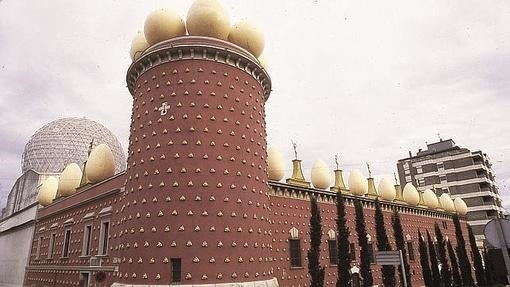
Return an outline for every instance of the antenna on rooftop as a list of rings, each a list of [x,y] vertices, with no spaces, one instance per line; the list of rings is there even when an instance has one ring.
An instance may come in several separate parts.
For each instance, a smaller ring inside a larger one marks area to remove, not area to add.
[[[397,177],[396,172],[394,172],[394,176],[395,184],[398,185]]]
[[[339,155],[335,154],[335,158],[336,170],[339,170],[339,165],[338,156]]]
[[[366,163],[368,171],[369,177],[370,179],[372,176],[372,175],[369,163],[367,161]]]
[[[443,141],[439,132],[436,133],[436,134],[440,142],[442,142]]]
[[[296,160],[298,159],[297,150],[297,143],[295,141],[291,140],[291,142],[293,146],[295,158]]]

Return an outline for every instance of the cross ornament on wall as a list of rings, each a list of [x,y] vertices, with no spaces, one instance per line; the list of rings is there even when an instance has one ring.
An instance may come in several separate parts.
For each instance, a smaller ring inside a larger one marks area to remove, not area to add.
[[[167,114],[167,110],[170,109],[170,104],[169,106],[167,102],[163,102],[161,106],[161,107],[158,108],[159,112],[160,110],[160,115],[162,115],[162,116]]]

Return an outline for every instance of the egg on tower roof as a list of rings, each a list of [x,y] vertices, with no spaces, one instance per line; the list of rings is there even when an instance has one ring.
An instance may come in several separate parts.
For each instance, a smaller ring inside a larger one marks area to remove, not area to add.
[[[455,209],[458,214],[462,216],[466,215],[468,211],[468,208],[465,202],[462,198],[455,198],[453,202],[454,204]]]
[[[115,171],[114,167],[113,156],[111,149],[105,144],[100,144],[93,149],[90,154],[85,168],[86,174],[88,179],[93,183],[101,181],[110,177],[114,175]]]
[[[368,191],[368,184],[366,179],[360,171],[356,169],[355,169],[350,172],[348,180],[348,186],[351,193],[352,194],[357,196],[361,196],[365,195]]]
[[[241,47],[247,50],[253,55],[258,58],[262,53],[264,48],[265,42],[264,35],[261,30],[250,22],[246,20],[241,20],[233,25],[229,33],[228,37],[228,41]]]
[[[315,188],[324,189],[328,188],[330,185],[331,181],[329,169],[325,162],[321,160],[317,160],[314,164],[311,171],[311,179],[312,183]]]
[[[450,196],[446,193],[443,193],[439,198],[441,205],[445,211],[451,212],[455,212],[455,208],[454,203]]]
[[[47,206],[50,205],[55,198],[57,193],[58,183],[58,181],[56,177],[52,176],[50,176],[43,182],[39,189],[39,192],[37,198],[38,202],[43,206]]]
[[[144,34],[148,44],[152,46],[153,45],[162,41],[177,37],[186,35],[186,30],[185,25],[183,20],[175,11],[167,9],[157,9],[150,13],[147,17],[144,24]]]
[[[268,151],[267,161],[268,167],[267,172],[268,170],[268,175],[270,180],[280,181],[284,176],[285,168],[285,161],[283,156],[277,149],[273,148],[269,148]]]
[[[224,40],[227,40],[231,28],[230,23],[229,16],[226,10],[218,0],[195,0],[188,12],[186,22],[186,26],[190,35],[195,36],[203,36],[212,37]]]
[[[392,181],[386,178],[382,178],[379,183],[378,188],[379,194],[383,200],[392,201],[394,200],[396,195],[396,191]]]
[[[130,52],[130,56],[133,61],[137,60],[141,55],[149,46],[145,37],[144,33],[140,32],[138,32],[136,36],[133,39],[131,45]]]
[[[58,194],[64,196],[68,196],[74,193],[80,184],[82,176],[82,172],[80,167],[76,163],[72,163],[67,165],[60,176],[58,187]]]
[[[412,206],[417,206],[419,202],[420,197],[418,192],[416,188],[410,183],[407,183],[404,187],[403,191],[403,195],[404,201],[408,204]]]
[[[423,199],[426,206],[431,209],[436,209],[438,206],[439,202],[437,197],[433,191],[429,189],[425,189],[423,192]]]

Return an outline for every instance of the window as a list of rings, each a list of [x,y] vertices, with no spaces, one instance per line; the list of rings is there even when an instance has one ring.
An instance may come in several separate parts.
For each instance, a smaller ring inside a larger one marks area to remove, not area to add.
[[[374,250],[374,248],[372,242],[368,242],[368,249],[370,260],[371,263],[375,263]]]
[[[338,263],[338,256],[337,241],[335,240],[328,240],[330,264],[335,265],[339,264]]]
[[[407,250],[410,262],[411,260],[415,260],[413,244],[412,241],[407,241]]]
[[[71,229],[67,229],[65,232],[64,239],[64,244],[63,248],[62,257],[65,258],[69,257],[70,238],[71,236]]]
[[[55,249],[56,237],[56,233],[52,233],[50,237],[50,242],[48,246],[48,257],[46,258],[51,259],[53,257],[54,247]]]
[[[437,169],[440,170],[444,170],[444,165],[442,161],[441,163],[437,163]]]
[[[84,231],[84,236],[82,250],[82,256],[89,256],[90,254],[90,246],[92,234],[92,225],[86,225]]]
[[[442,175],[439,177],[441,182],[446,181],[447,181],[447,179],[446,175]]]
[[[177,283],[181,282],[181,258],[171,258],[171,281],[173,283]]]
[[[422,167],[420,166],[418,167],[416,167],[416,172],[419,174],[423,173]]]
[[[40,259],[41,246],[44,238],[43,236],[40,236],[37,243],[36,250],[36,254],[35,258],[36,260]]]
[[[291,267],[302,267],[301,256],[300,239],[289,239],[290,251],[290,261]]]
[[[355,261],[356,259],[355,245],[354,243],[350,243],[349,246],[350,246],[350,250],[349,254],[351,261]]]
[[[411,182],[411,176],[405,176],[406,183],[407,182]]]
[[[102,255],[106,255],[108,250],[109,232],[109,221],[103,221],[101,225],[100,238],[99,254]]]
[[[79,287],[89,287],[90,275],[90,273],[88,272],[80,272],[79,281]]]

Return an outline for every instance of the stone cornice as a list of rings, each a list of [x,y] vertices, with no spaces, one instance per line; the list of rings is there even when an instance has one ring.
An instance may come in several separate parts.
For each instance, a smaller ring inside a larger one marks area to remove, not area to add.
[[[136,81],[144,72],[156,66],[170,62],[175,61],[195,59],[216,62],[226,64],[242,70],[250,74],[254,79],[260,83],[264,91],[264,98],[267,100],[271,91],[271,80],[266,70],[262,68],[258,60],[248,52],[240,47],[229,42],[209,37],[191,36],[183,36],[161,42],[152,46],[142,53],[141,57],[132,63],[127,72],[126,80],[129,91],[133,96],[136,86]]]

